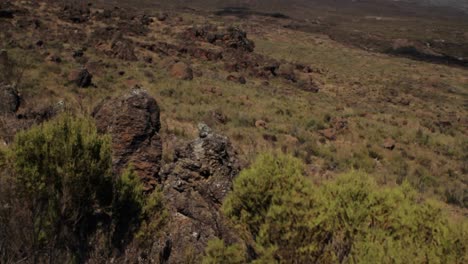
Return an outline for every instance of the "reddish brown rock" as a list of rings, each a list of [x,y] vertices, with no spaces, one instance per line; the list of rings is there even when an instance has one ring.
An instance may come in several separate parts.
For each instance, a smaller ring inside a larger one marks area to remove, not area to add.
[[[68,81],[73,83],[79,87],[84,88],[91,86],[92,82],[93,75],[85,68],[80,70],[75,70],[71,72],[70,73],[68,76]]]
[[[246,84],[247,80],[242,76],[228,75],[227,80],[229,81],[236,82],[240,84]]]
[[[331,126],[337,131],[339,131],[344,130],[348,128],[348,123],[347,119],[339,117],[335,118],[334,117],[331,121]]]
[[[392,150],[394,149],[396,144],[395,140],[391,138],[386,138],[388,139],[385,139],[382,146],[387,149]]]
[[[185,63],[181,62],[177,62],[171,66],[170,73],[172,76],[178,79],[183,80],[192,80],[193,78],[193,70]]]
[[[205,26],[194,27],[189,29],[186,33],[187,38],[202,40],[207,42],[213,44],[229,49],[238,50],[244,52],[254,52],[255,45],[253,41],[247,38],[247,33],[244,31],[236,27],[219,28],[214,25],[203,25]]]
[[[267,124],[266,121],[262,120],[257,120],[255,123],[255,127],[265,129],[267,128]]]
[[[331,128],[326,129],[320,130],[317,132],[324,137],[329,140],[335,140],[336,138],[336,133],[335,129]]]
[[[54,54],[50,54],[50,55],[46,57],[46,61],[49,62],[58,63],[62,62],[62,60],[58,55]]]
[[[134,89],[129,93],[121,97],[107,100],[98,105],[93,113],[99,131],[103,133],[108,133],[112,136],[113,166],[115,172],[119,174],[131,164],[136,172],[141,178],[145,184],[146,188],[150,189],[157,183],[157,177],[161,164],[162,146],[159,134],[160,126],[160,111],[157,102],[143,90],[139,89]]]

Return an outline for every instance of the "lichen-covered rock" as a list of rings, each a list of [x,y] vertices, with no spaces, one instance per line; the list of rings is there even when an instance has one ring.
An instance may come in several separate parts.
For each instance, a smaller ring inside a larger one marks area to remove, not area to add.
[[[153,257],[161,263],[183,263],[185,257],[184,252],[191,250],[194,255],[201,255],[209,239],[217,237],[223,239],[229,244],[240,240],[219,211],[223,200],[232,187],[232,182],[240,170],[236,154],[227,138],[212,132],[208,126],[201,124],[199,128],[199,137],[186,146],[176,150],[174,162],[167,165],[163,168],[160,174],[163,184],[163,191],[170,214],[170,221],[164,232],[164,236],[158,242],[153,245],[153,252],[159,252]]]
[[[162,146],[159,134],[160,126],[160,111],[156,100],[143,90],[139,89],[135,89],[121,97],[106,100],[96,107],[93,113],[99,131],[105,133],[109,133],[112,137],[113,165],[114,171],[118,174],[131,165],[143,181],[147,190],[152,189],[158,181],[157,177],[161,166]]]

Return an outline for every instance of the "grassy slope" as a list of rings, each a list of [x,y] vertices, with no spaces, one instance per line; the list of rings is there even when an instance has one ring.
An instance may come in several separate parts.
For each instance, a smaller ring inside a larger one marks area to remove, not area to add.
[[[248,22],[245,26],[257,45],[257,52],[279,59],[309,64],[325,72],[315,76],[323,85],[322,91],[316,94],[306,93],[283,81],[272,81],[269,86],[262,85],[262,80],[249,78],[246,86],[225,81],[227,73],[223,72],[222,64],[192,61],[195,71],[204,74],[190,82],[175,80],[169,76],[164,58],[157,59],[155,64],[150,65],[142,62],[124,62],[109,58],[91,48],[86,53],[90,60],[101,60],[111,66],[102,70],[93,78],[98,88],[78,89],[65,85],[65,77],[70,70],[80,66],[69,57],[73,47],[69,45],[58,45],[51,50],[63,55],[64,62],[59,65],[44,63],[34,50],[11,50],[19,57],[29,57],[32,67],[26,73],[23,91],[28,101],[45,105],[62,99],[72,108],[89,114],[97,103],[105,97],[122,93],[135,84],[140,84],[158,100],[162,110],[163,135],[165,143],[165,158],[169,159],[174,145],[180,140],[185,140],[194,137],[196,122],[206,121],[231,138],[243,159],[248,162],[259,152],[281,149],[292,153],[307,161],[310,175],[316,182],[352,168],[364,170],[374,175],[382,183],[394,184],[397,180],[408,179],[421,191],[445,201],[450,198],[462,202],[466,195],[466,155],[468,146],[466,101],[468,92],[468,80],[466,70],[387,56],[344,46],[323,35],[287,30],[273,25],[260,27]],[[349,121],[349,129],[339,134],[336,141],[325,141],[317,131],[330,125],[329,120],[334,117],[343,117]],[[212,117],[212,111],[222,112],[230,120],[225,124],[216,123]],[[388,137],[396,139],[397,147],[392,151],[383,148],[382,143]],[[386,102],[388,97],[408,99],[411,103],[407,106]],[[154,40],[166,38],[160,33],[164,29],[155,23],[152,27]],[[448,119],[453,126],[446,129],[439,129],[434,122]],[[267,120],[268,126],[266,130],[255,128],[254,122],[259,119]],[[200,23],[208,18],[185,14],[185,20],[192,20]],[[277,137],[277,142],[266,141],[263,135],[273,135]],[[229,23],[243,23],[237,20],[214,18]],[[126,71],[122,77],[118,71]],[[212,86],[216,93],[210,92]]]

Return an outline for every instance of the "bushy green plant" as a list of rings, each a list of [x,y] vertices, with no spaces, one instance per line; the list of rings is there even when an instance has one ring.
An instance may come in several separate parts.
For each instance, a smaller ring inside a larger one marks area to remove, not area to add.
[[[145,202],[145,198],[143,192],[143,185],[140,180],[131,167],[124,171],[124,173],[116,181],[114,189],[113,210],[112,214],[114,223],[114,227],[113,242],[118,245],[122,244],[124,238],[127,238],[129,233],[135,230],[139,225]]]
[[[259,156],[252,166],[242,171],[236,179],[234,183],[234,191],[227,198],[224,203],[223,209],[224,213],[236,222],[246,224],[248,229],[254,236],[258,235],[261,229],[261,225],[265,223],[266,217],[271,207],[276,205],[285,192],[293,191],[302,192],[303,177],[302,174],[303,167],[300,161],[295,158],[281,154],[275,155],[269,154],[265,154]],[[296,186],[297,190],[291,190]]]
[[[323,233],[322,237],[327,237],[331,240],[324,247],[326,253],[319,257],[320,262],[332,262],[367,263],[372,260],[376,260],[380,263],[404,263],[408,261],[418,263],[428,262],[443,263],[452,256],[454,252],[446,252],[446,244],[450,239],[448,228],[449,222],[439,207],[429,202],[423,202],[414,190],[405,182],[401,187],[389,189],[383,189],[377,186],[371,178],[362,172],[353,172],[341,176],[336,181],[327,184],[320,188],[317,198],[321,200],[320,206],[315,209],[320,221],[314,220],[318,233]]]
[[[113,207],[114,235],[113,241],[115,245],[120,246],[127,240],[132,239],[132,234],[135,234],[140,246],[148,246],[145,242],[151,242],[151,238],[156,235],[166,221],[168,214],[164,206],[162,192],[158,189],[154,190],[150,195],[144,195],[144,187],[140,179],[136,174],[131,167],[122,174],[115,184]]]
[[[120,249],[136,236],[150,241],[163,224],[167,216],[161,192],[157,190],[148,196],[144,194],[143,184],[131,167],[118,178],[112,172],[110,137],[98,134],[93,120],[86,118],[79,118],[68,115],[63,115],[51,121],[17,134],[11,147],[7,151],[0,150],[0,183],[8,182],[0,196],[0,219],[2,226],[0,230],[0,238],[8,234],[10,240],[15,242],[8,245],[0,244],[0,248],[5,248],[2,253],[6,252],[0,262],[7,258],[8,262],[24,257],[25,251],[33,262],[58,261],[84,262],[90,250],[89,245],[90,238],[98,239],[102,242],[99,246],[102,252],[115,249],[108,246],[114,246]],[[20,229],[12,219],[19,216],[24,222]],[[18,240],[22,241],[20,246],[16,245]]]
[[[265,154],[258,157],[251,167],[242,171],[234,183],[234,190],[226,199],[223,208],[224,213],[236,223],[245,225],[247,229],[258,243],[261,251],[268,251],[272,248],[277,248],[277,256],[281,259],[294,259],[306,261],[310,257],[307,234],[312,231],[307,221],[311,216],[313,203],[312,196],[312,188],[303,176],[303,166],[299,159],[283,154]]]
[[[164,202],[163,194],[161,190],[155,189],[145,200],[145,202],[142,208],[142,214],[141,219],[140,228],[136,235],[137,241],[140,246],[151,246],[147,244],[152,238],[156,237],[163,227],[167,222],[169,214],[165,207]]]
[[[265,154],[261,156],[235,180],[233,192],[226,198],[223,208],[224,213],[233,221],[251,233],[254,239],[259,263],[266,257],[282,263],[464,263],[466,259],[466,224],[462,225],[458,233],[439,206],[430,201],[424,201],[407,182],[396,188],[385,188],[378,186],[372,178],[363,172],[355,171],[340,176],[335,180],[315,188],[303,177],[301,162],[289,156]],[[261,252],[271,252],[266,255]]]
[[[202,264],[217,264],[221,263],[226,264],[242,264],[246,263],[245,254],[243,249],[240,245],[236,244],[230,245],[231,246],[226,246],[223,240],[219,239],[213,239],[209,241],[205,251],[205,255],[202,260]]]
[[[110,141],[109,137],[98,135],[93,121],[85,118],[77,118],[65,115],[55,120],[18,133],[11,148],[10,155],[16,189],[21,200],[25,202],[33,220],[31,236],[37,250],[41,247],[47,245],[52,248],[65,247],[77,252],[82,249],[89,231],[92,227],[93,218],[95,210],[110,203],[112,191],[111,184],[111,160]]]

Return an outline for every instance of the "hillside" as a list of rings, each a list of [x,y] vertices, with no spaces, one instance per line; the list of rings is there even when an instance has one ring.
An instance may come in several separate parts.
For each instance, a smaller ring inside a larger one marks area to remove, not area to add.
[[[86,1],[5,1],[0,4],[0,53],[0,263],[15,263],[24,258],[29,263],[110,263],[135,263],[212,263],[373,263],[403,263],[407,257],[419,262],[463,263],[466,258],[468,190],[468,20],[459,10],[391,1],[304,1],[149,1],[144,0],[84,2]]]

